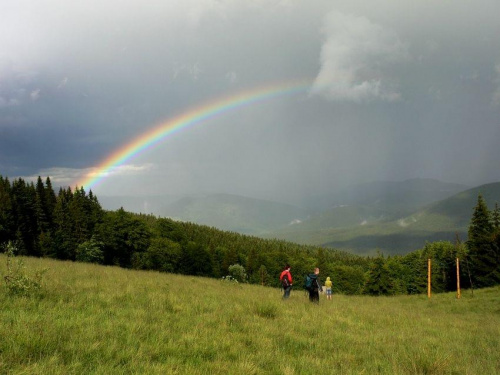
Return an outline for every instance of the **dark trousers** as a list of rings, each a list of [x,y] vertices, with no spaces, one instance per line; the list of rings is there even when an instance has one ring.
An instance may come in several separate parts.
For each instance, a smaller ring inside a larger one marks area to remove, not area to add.
[[[284,289],[283,299],[285,299],[289,298],[291,289],[292,287],[290,286],[285,288]]]
[[[318,289],[314,289],[309,291],[309,300],[312,302],[319,303],[319,291]]]

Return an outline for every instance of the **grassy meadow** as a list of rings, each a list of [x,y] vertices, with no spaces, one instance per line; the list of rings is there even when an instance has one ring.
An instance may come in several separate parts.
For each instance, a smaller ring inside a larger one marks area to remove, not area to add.
[[[331,302],[322,297],[319,305],[310,304],[302,290],[294,290],[288,301],[281,301],[281,292],[277,289],[178,275],[126,270],[120,268],[33,258],[23,258],[28,271],[46,268],[41,292],[34,296],[24,297],[8,294],[3,277],[6,272],[6,257],[0,254],[0,272],[2,276],[0,291],[0,374],[343,374],[500,374],[500,287],[473,291],[464,291],[459,301],[454,294],[435,294],[430,300],[425,296],[376,297],[334,295]]]

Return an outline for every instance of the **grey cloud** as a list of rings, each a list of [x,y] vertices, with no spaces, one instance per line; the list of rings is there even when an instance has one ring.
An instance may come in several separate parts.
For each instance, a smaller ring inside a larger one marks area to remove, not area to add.
[[[0,107],[6,107],[15,106],[20,104],[19,100],[15,98],[5,98],[0,96]]]
[[[400,99],[400,94],[396,89],[397,82],[393,82],[390,73],[391,65],[408,59],[408,51],[404,43],[400,41],[396,33],[370,21],[365,17],[347,15],[334,11],[326,17],[324,32],[326,39],[321,51],[321,68],[314,84],[314,91],[322,94],[329,99],[359,101],[375,99],[394,101]]]
[[[131,194],[218,191],[289,200],[334,189],[341,185],[373,180],[427,177],[469,184],[500,179],[498,148],[494,141],[500,137],[498,114],[500,96],[498,62],[500,23],[496,20],[500,5],[494,0],[447,2],[317,0],[313,2],[281,1],[148,0],[64,2],[56,0],[4,1],[0,19],[0,173],[12,176],[51,173],[61,182],[80,179],[114,151],[163,122],[216,99],[274,83],[302,79],[313,81],[317,95],[300,94],[283,96],[228,112],[174,134],[130,161],[98,185],[96,192],[111,195],[117,192]]]
[[[39,99],[40,97],[41,89],[38,88],[36,89],[32,91],[31,90],[30,96],[31,100],[35,101]]]

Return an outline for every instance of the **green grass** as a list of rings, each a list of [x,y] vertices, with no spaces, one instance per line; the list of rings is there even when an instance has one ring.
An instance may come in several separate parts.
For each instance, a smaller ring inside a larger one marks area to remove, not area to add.
[[[334,295],[332,302],[322,298],[319,305],[310,304],[302,291],[293,291],[290,300],[283,302],[279,290],[259,286],[228,283],[217,280],[40,259],[23,259],[29,270],[48,268],[40,295],[29,297],[10,296],[2,280],[0,296],[0,374],[315,374],[500,374],[500,287],[475,291],[473,299],[469,290],[458,301],[453,294],[433,295],[429,301],[426,296],[407,296],[382,298]],[[5,258],[0,257],[0,272],[5,275]]]

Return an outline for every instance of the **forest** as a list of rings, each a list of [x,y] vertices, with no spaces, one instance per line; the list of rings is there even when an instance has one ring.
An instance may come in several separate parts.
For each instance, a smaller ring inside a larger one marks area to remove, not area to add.
[[[432,292],[455,291],[457,286],[456,258],[460,259],[460,284],[465,288],[479,288],[500,284],[500,210],[496,204],[494,210],[490,210],[482,196],[478,196],[477,205],[473,207],[467,241],[463,242],[457,237],[456,243],[445,241],[428,243],[421,249],[402,255],[386,256],[381,252],[371,257],[363,257],[330,248],[300,245],[280,240],[272,240],[223,231],[210,227],[148,215],[131,213],[124,210],[108,211],[102,208],[97,197],[91,191],[87,192],[82,188],[59,188],[57,195],[48,176],[44,182],[40,176],[36,183],[24,181],[21,177],[12,181],[0,175],[0,251],[12,250],[19,255],[120,266],[126,268],[219,278],[230,276],[236,281],[279,287],[278,277],[285,264],[290,264],[296,290],[302,288],[304,276],[316,267],[320,268],[322,278],[331,277],[334,293],[380,295],[417,294],[427,292],[428,258],[432,265]]]

